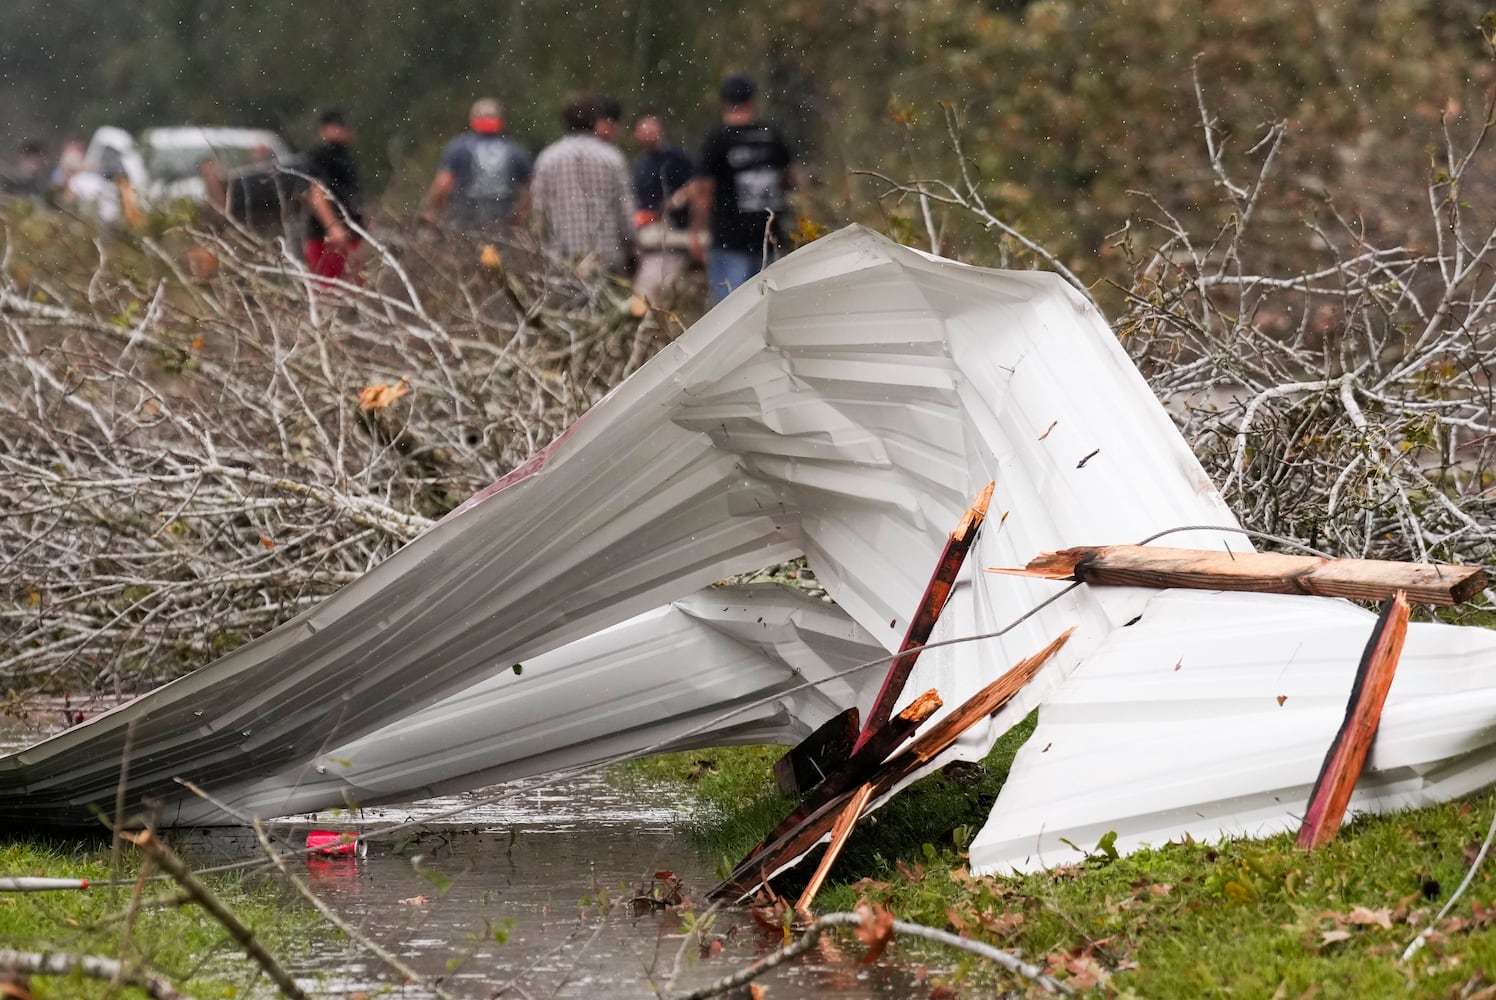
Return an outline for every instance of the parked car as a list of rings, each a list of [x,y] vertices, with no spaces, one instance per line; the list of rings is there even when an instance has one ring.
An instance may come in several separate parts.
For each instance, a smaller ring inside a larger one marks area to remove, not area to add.
[[[118,127],[106,126],[95,131],[85,154],[85,167],[107,178],[126,177],[145,205],[159,207],[179,199],[220,205],[240,220],[254,223],[280,219],[293,207],[304,182],[284,168],[296,169],[301,163],[282,138],[271,130],[222,127],[180,126],[145,129],[136,137]]]

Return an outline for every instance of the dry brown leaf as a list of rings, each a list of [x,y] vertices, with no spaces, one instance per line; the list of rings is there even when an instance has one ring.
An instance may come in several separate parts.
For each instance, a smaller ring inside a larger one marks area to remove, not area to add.
[[[1384,908],[1373,910],[1359,906],[1353,908],[1346,916],[1346,921],[1351,924],[1366,926],[1377,926],[1388,930],[1392,929],[1391,908]]]
[[[1341,942],[1349,939],[1353,936],[1350,931],[1342,929],[1323,931],[1321,938],[1321,946]]]
[[[949,923],[958,934],[962,935],[966,935],[970,926],[966,916],[962,914],[953,908],[947,908],[946,915]]]
[[[995,915],[987,914],[981,914],[978,919],[982,927],[987,931],[997,937],[1005,937],[1011,934],[1021,926],[1024,921],[1024,914],[1020,912],[1007,912]]]
[[[359,404],[365,411],[386,408],[410,393],[409,377],[403,377],[400,381],[394,384],[377,383],[366,386],[359,392]]]
[[[887,908],[863,902],[856,906],[855,911],[861,918],[861,922],[855,931],[857,938],[869,948],[860,963],[864,965],[870,965],[877,961],[893,938],[893,915]]]
[[[1052,952],[1044,957],[1050,974],[1066,973],[1066,982],[1077,990],[1089,990],[1108,981],[1109,973],[1096,959],[1088,955],[1074,955]]]
[[[1287,695],[1280,695],[1276,697],[1277,704],[1281,707],[1285,703],[1287,699]]]

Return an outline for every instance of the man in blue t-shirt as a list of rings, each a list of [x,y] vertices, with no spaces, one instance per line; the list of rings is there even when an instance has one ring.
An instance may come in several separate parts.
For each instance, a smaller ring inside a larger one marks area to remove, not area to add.
[[[524,187],[530,180],[533,162],[525,151],[502,135],[504,127],[503,108],[496,99],[484,98],[474,103],[470,113],[469,130],[448,143],[442,154],[439,170],[427,194],[423,215],[428,221],[436,222],[444,208],[448,208],[452,223],[461,231],[475,236],[498,236],[514,222],[518,213]]]
[[[757,88],[753,80],[739,73],[725,78],[720,91],[722,106],[721,125],[706,136],[702,145],[693,187],[690,245],[692,255],[706,264],[712,302],[720,302],[730,291],[759,272],[763,265],[776,259],[787,247],[785,220],[788,210],[786,194],[796,186],[792,152],[776,127],[759,119],[756,101]],[[706,241],[710,221],[710,246]]]

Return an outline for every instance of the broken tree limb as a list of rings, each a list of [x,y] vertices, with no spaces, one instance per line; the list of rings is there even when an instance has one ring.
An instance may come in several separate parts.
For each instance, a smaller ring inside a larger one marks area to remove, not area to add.
[[[809,908],[851,832],[854,825],[869,801],[873,788],[872,784],[864,784],[855,791],[846,805],[839,814],[832,828],[831,839],[810,881],[807,885],[795,907],[796,912],[808,912]]]
[[[1075,630],[1072,626],[1038,652],[1023,660],[980,691],[915,740],[908,749],[882,766],[869,781],[874,798],[885,794],[948,748],[976,722],[997,712],[1033,678],[1039,670],[1065,643]],[[739,863],[730,876],[708,893],[708,898],[742,898],[809,851],[825,836],[853,793],[847,792],[831,800]]]
[[[858,737],[860,722],[859,710],[854,706],[835,716],[782,756],[775,762],[773,770],[779,788],[787,795],[804,795],[849,759]]]
[[[1343,820],[1350,798],[1375,738],[1384,705],[1391,686],[1406,635],[1409,615],[1409,605],[1403,594],[1399,593],[1386,601],[1360,661],[1342,725],[1328,751],[1312,791],[1297,841],[1299,848],[1312,849],[1334,839]]]
[[[176,853],[154,836],[149,829],[136,834],[123,836],[131,841],[159,867],[166,872],[192,897],[194,902],[208,912],[261,968],[285,997],[295,1000],[307,1000],[306,995],[293,978],[266,948],[253,931],[221,900],[199,880]]]
[[[859,927],[866,923],[864,913],[838,912],[825,915],[810,924],[799,938],[742,969],[688,993],[666,995],[668,1000],[703,1000],[728,993],[752,981],[785,962],[812,949],[827,928],[843,926]],[[1066,982],[1055,980],[1039,967],[1024,961],[1014,953],[935,928],[894,919],[890,926],[894,935],[906,935],[938,943],[980,957],[1032,982],[1046,992],[1070,996],[1075,989]]]
[[[61,977],[78,976],[136,987],[154,1000],[191,1000],[188,996],[178,991],[172,983],[163,976],[144,969],[135,968],[113,959],[98,956],[55,952],[26,952],[0,948],[0,969],[28,975]]]
[[[996,484],[992,481],[988,483],[965,513],[946,543],[900,647],[900,656],[893,661],[865,722],[853,752],[869,741],[871,734],[887,723],[918,658],[920,650],[928,640],[986,514]]]
[[[1295,594],[1383,601],[1401,590],[1412,603],[1445,606],[1462,603],[1489,585],[1484,571],[1478,567],[1245,552],[1240,553],[1131,545],[1077,547],[1041,554],[1022,568],[989,568],[989,572],[1057,580],[1075,580],[1089,584]]]
[[[883,764],[892,752],[914,734],[918,727],[937,711],[943,703],[934,689],[923,694],[876,732],[865,745],[807,795],[803,802],[771,831],[754,851],[755,853],[829,802],[868,780]]]

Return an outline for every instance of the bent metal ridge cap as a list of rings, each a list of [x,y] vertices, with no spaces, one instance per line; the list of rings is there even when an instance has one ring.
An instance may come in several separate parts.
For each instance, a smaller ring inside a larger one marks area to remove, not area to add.
[[[982,269],[928,256],[853,226],[800,249],[749,281],[528,462],[471,499],[389,560],[296,619],[185,678],[0,762],[0,822],[88,825],[90,804],[113,803],[129,725],[135,726],[128,799],[160,802],[167,822],[229,822],[172,780],[188,777],[240,812],[265,816],[345,804],[395,802],[642,752],[665,740],[682,747],[748,739],[796,741],[850,704],[868,709],[884,667],[828,682],[829,675],[897,646],[946,535],[981,486],[997,481],[992,513],[940,620],[935,640],[996,630],[1056,592],[1059,583],[978,572],[1069,545],[1135,541],[1180,524],[1237,524],[1094,306],[1053,274]],[[906,700],[935,687],[949,710],[1071,625],[1077,633],[1015,701],[930,764],[982,757],[1001,733],[1041,703],[1047,706],[971,856],[974,870],[1054,864],[1073,856],[1060,838],[1085,846],[1115,828],[1122,850],[1188,832],[1199,838],[1283,828],[1301,808],[1337,724],[1371,616],[1343,602],[1317,598],[1158,592],[1081,586],[998,639],[928,650],[906,686]],[[1451,685],[1476,701],[1488,694],[1468,664],[1496,647],[1496,635],[1446,626],[1413,627],[1356,808],[1391,808],[1489,781],[1492,735],[1448,706]],[[803,552],[837,606],[757,588],[724,594],[712,582]],[[1244,548],[1240,535],[1203,531],[1169,536],[1169,545]],[[1154,705],[1117,694],[1117,676],[1147,677]],[[1250,730],[1254,759],[1227,769],[1225,742],[1239,755]],[[1265,730],[1264,696],[1283,722]],[[723,713],[767,697],[769,703],[723,719]],[[1173,670],[1177,651],[1200,670]]]

